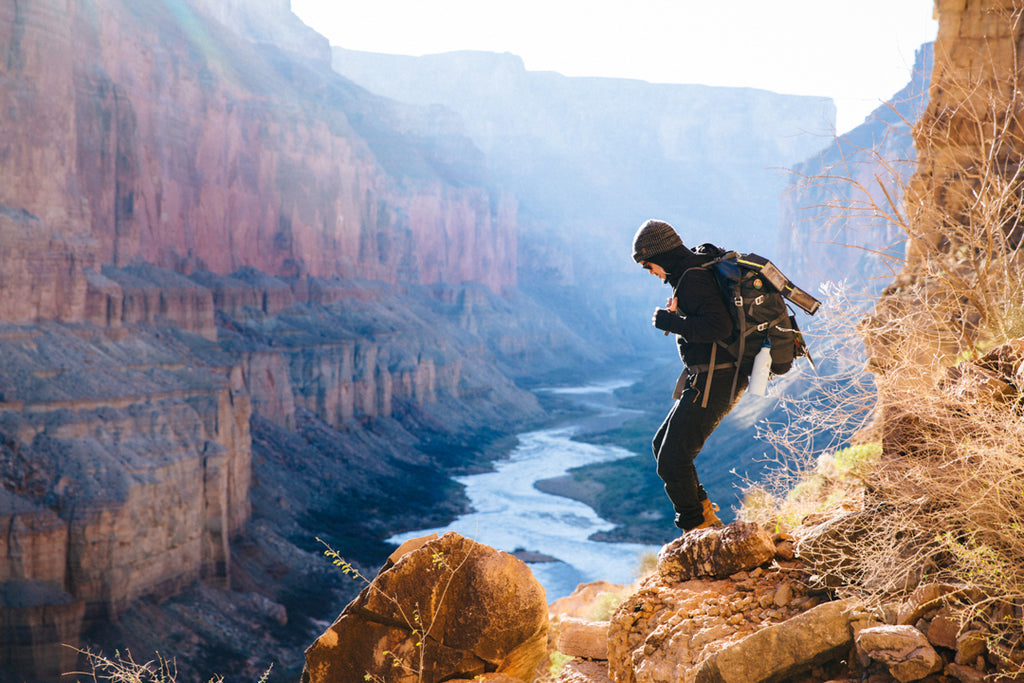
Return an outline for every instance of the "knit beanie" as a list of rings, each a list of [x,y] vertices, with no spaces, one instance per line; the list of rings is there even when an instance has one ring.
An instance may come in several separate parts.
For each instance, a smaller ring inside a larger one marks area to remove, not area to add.
[[[635,262],[650,261],[652,257],[662,254],[678,247],[683,246],[683,242],[671,225],[662,221],[651,219],[645,222],[637,231],[633,240],[633,258]]]

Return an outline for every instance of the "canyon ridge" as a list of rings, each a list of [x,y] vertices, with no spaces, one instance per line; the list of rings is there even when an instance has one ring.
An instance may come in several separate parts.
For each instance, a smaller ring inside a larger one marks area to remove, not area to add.
[[[0,6],[0,379],[0,610],[4,617],[1,680],[53,681],[83,665],[75,648],[175,653],[180,677],[254,681],[275,661],[272,680],[295,679],[305,646],[356,592],[322,557],[321,537],[364,569],[377,568],[394,548],[383,540],[397,532],[442,524],[465,509],[454,475],[483,470],[508,450],[512,434],[557,419],[561,406],[543,404],[529,388],[608,372],[660,349],[646,321],[656,293],[627,258],[632,231],[649,215],[680,216],[681,227],[743,249],[776,237],[780,181],[774,169],[797,163],[824,146],[835,112],[829,100],[702,86],[674,86],[530,73],[510,55],[460,54],[436,57],[464,74],[474,113],[457,109],[458,92],[430,102],[390,72],[371,82],[373,59],[335,48],[291,14],[287,0],[81,0],[21,0]],[[416,75],[424,60],[394,67]],[[550,125],[577,119],[589,111],[584,126]]]

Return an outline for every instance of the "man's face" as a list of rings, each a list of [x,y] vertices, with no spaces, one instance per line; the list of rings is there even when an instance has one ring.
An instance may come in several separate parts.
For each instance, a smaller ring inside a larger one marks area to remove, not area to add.
[[[654,263],[646,261],[641,261],[641,266],[650,273],[663,281],[666,281],[667,274],[665,270],[660,266]]]

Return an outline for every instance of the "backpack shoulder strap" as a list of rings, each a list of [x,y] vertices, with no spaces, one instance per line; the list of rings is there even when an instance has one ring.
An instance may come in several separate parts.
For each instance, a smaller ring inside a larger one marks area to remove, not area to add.
[[[713,271],[715,267],[729,260],[738,261],[740,256],[738,252],[726,250],[711,243],[705,243],[690,250],[696,254],[707,258],[704,262],[685,271],[680,279],[680,284],[686,274],[694,270],[703,270],[710,273],[726,302],[733,296],[726,292],[721,277]],[[716,364],[717,349],[721,342],[715,342],[711,344],[711,353],[707,371],[701,404],[702,409],[707,407],[712,377],[716,369],[736,366],[731,394],[734,398],[741,364],[745,333],[742,310],[739,314],[739,343],[740,355],[733,363]]]

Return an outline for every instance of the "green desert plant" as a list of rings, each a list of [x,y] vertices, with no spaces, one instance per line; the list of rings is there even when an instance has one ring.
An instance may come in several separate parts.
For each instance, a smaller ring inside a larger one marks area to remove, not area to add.
[[[832,457],[833,465],[839,476],[863,480],[872,472],[882,453],[881,442],[869,442],[850,446],[839,450]]]
[[[557,651],[553,651],[550,655],[550,662],[547,673],[550,681],[557,680],[568,663],[574,658]]]
[[[639,554],[638,563],[634,573],[636,580],[642,580],[656,571],[658,563],[657,554],[652,552]]]
[[[603,593],[595,603],[589,616],[591,621],[609,621],[622,601],[622,597],[613,593]]]

